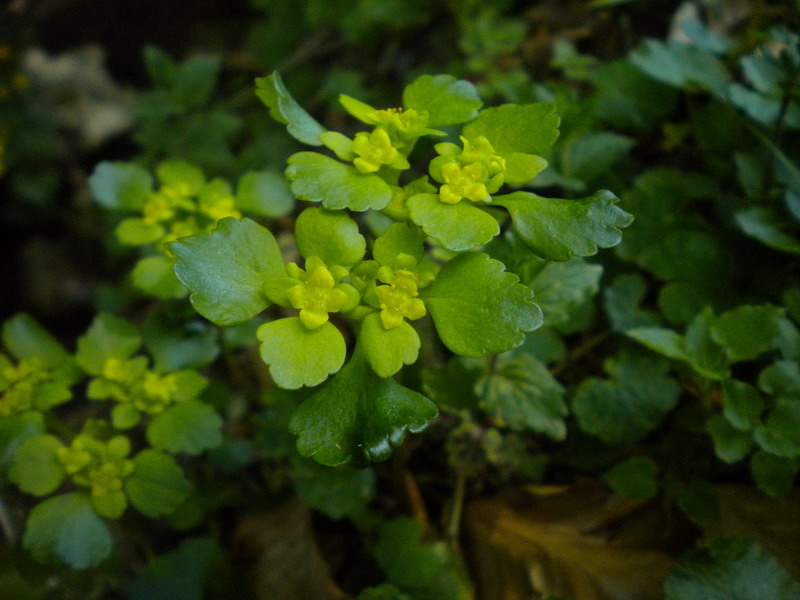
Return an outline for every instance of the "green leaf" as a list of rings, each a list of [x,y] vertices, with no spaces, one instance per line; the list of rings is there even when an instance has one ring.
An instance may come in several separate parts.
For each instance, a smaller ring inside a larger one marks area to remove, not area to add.
[[[479,97],[472,83],[464,80],[459,80],[450,75],[422,75],[404,89],[403,96],[403,106],[407,109],[413,109],[419,112],[427,111],[429,115],[428,126],[436,127],[460,124],[474,119],[483,103]]]
[[[687,516],[696,521],[717,521],[721,519],[719,496],[716,488],[711,483],[694,476],[688,483],[680,483],[667,490],[673,495],[678,506]]]
[[[14,458],[20,444],[33,437],[43,434],[45,429],[43,412],[35,411],[27,411],[20,414],[0,419],[0,470],[6,471]]]
[[[639,342],[648,348],[658,353],[673,359],[689,361],[690,359],[685,350],[685,338],[670,329],[655,327],[641,327],[627,331],[626,335]]]
[[[711,326],[711,337],[719,344],[724,346],[729,360],[733,362],[754,359],[764,352],[773,347],[773,342],[778,332],[778,323],[785,313],[784,309],[770,305],[760,306],[741,306],[720,315]]]
[[[411,517],[400,517],[387,523],[382,527],[374,552],[379,564],[390,580],[402,590],[408,591],[416,600],[470,600],[473,596],[465,573],[456,556],[444,540],[431,543],[423,543],[421,526]]]
[[[141,209],[153,187],[153,178],[147,171],[132,163],[116,162],[101,162],[95,168],[88,181],[91,192],[95,199],[106,208],[133,211]]]
[[[76,358],[78,363],[89,373],[93,375],[98,375],[102,374],[105,362],[108,358],[127,359],[141,347],[142,341],[137,328],[127,320],[107,313],[100,313],[95,318],[87,332],[78,339]]]
[[[764,399],[756,388],[747,383],[736,380],[730,379],[722,382],[723,402],[723,415],[731,425],[741,430],[750,430],[757,424],[764,409]]]
[[[615,277],[611,284],[604,287],[603,292],[604,307],[613,331],[622,333],[636,328],[656,326],[660,324],[660,317],[655,311],[639,308],[647,293],[647,284],[645,280],[639,273],[634,274],[625,274]]]
[[[692,550],[681,556],[680,565],[670,570],[665,581],[666,600],[747,600],[754,599],[800,600],[800,584],[792,579],[776,559],[764,551],[755,541],[738,537],[724,537],[713,540],[708,547]]]
[[[236,194],[236,205],[243,212],[271,218],[278,218],[288,215],[294,209],[295,201],[288,184],[282,173],[268,170],[254,172],[248,172],[241,176],[238,182]]]
[[[314,256],[319,257],[327,266],[336,265],[349,266],[362,260],[366,251],[366,239],[359,233],[358,224],[343,211],[331,211],[315,207],[304,209],[297,219],[294,232],[297,246],[302,256],[308,258]]]
[[[402,253],[413,257],[419,263],[425,255],[424,244],[424,238],[419,229],[409,222],[393,223],[375,242],[372,251],[373,257],[379,264],[393,266],[398,255]]]
[[[189,483],[185,478],[182,469],[176,462],[174,458],[157,450],[147,449],[137,454],[133,459],[134,467],[133,473],[125,480],[124,489],[131,503],[139,512],[148,517],[153,518],[174,512],[184,501],[188,497],[191,487]]]
[[[710,417],[706,423],[706,429],[713,441],[716,454],[721,460],[727,463],[735,463],[742,459],[749,453],[753,446],[752,435],[748,432],[742,431],[736,428],[732,425],[721,415],[716,414]]]
[[[287,162],[286,176],[290,181],[291,190],[298,199],[314,202],[321,202],[323,207],[332,210],[350,209],[354,211],[381,210],[390,202],[392,194],[391,188],[385,181],[375,174],[362,174],[353,166],[344,164],[330,157],[314,152],[300,152],[290,156]]]
[[[800,456],[800,402],[792,399],[779,398],[764,423],[756,426],[753,432],[754,439],[763,450],[782,457],[789,458]]]
[[[564,389],[550,373],[544,364],[527,354],[514,356],[509,353],[498,358],[492,371],[478,380],[475,386],[475,392],[481,400],[481,406],[502,425],[518,430],[528,429],[545,434],[556,440],[563,440],[566,436],[566,426],[563,418],[569,413],[564,400]]]
[[[774,249],[793,254],[800,254],[800,240],[784,231],[789,222],[770,207],[755,206],[736,212],[735,217],[736,221],[742,231],[747,235]]]
[[[711,309],[707,307],[704,311],[698,314],[687,329],[685,336],[685,349],[692,367],[701,375],[710,379],[719,380],[727,378],[730,372],[724,348],[717,343],[712,337],[711,330],[716,318]]]
[[[600,191],[589,197],[576,200],[544,198],[529,192],[517,192],[503,196],[494,196],[493,203],[508,208],[517,232],[533,251],[544,258],[563,261],[575,256],[589,256],[595,254],[599,248],[607,248],[617,245],[621,240],[620,229],[628,226],[633,220],[632,216],[616,206],[618,198],[609,191]]]
[[[157,168],[157,178],[162,185],[171,187],[181,191],[181,193],[188,196],[195,196],[199,194],[206,183],[204,174],[199,167],[189,162],[176,160],[168,160],[160,164]]]
[[[222,551],[213,539],[204,537],[194,537],[182,541],[175,549],[152,558],[145,568],[132,579],[127,588],[127,597],[131,600],[202,600],[208,588],[213,586],[208,585],[209,575],[217,563],[222,561]]]
[[[437,403],[453,410],[477,411],[479,400],[475,392],[475,385],[483,370],[465,364],[465,360],[458,357],[452,357],[443,368],[426,367],[422,372],[422,383],[424,393]]]
[[[792,488],[794,479],[798,470],[797,459],[780,457],[763,451],[758,451],[751,456],[750,466],[753,479],[761,490],[770,496],[780,499],[787,498]]]
[[[92,508],[88,496],[83,493],[75,492],[48,499],[34,507],[28,519],[22,543],[37,560],[44,561],[55,558],[75,569],[84,569],[95,566],[111,554],[112,544],[111,534],[102,519],[98,517]]]
[[[363,589],[356,600],[413,600],[411,597],[399,591],[394,585],[386,583],[376,587],[372,587]]]
[[[162,255],[157,255],[140,259],[135,266],[131,274],[132,280],[135,286],[142,291],[162,299],[179,298],[187,295],[187,290],[175,276],[174,268],[175,264],[172,259]]]
[[[604,380],[592,377],[586,379],[579,384],[573,397],[572,408],[581,429],[609,444],[633,443],[660,425],[667,413],[675,407],[680,393],[680,387],[677,382],[665,375],[670,363],[661,359],[655,359],[645,356],[623,355],[606,361],[605,368],[612,378]]]
[[[123,515],[127,507],[127,499],[125,495],[120,489],[99,495],[91,495],[90,499],[92,507],[97,514],[108,519],[117,519]]]
[[[132,405],[127,404],[116,404],[111,411],[111,423],[115,429],[124,430],[134,427],[138,424],[142,417],[142,413]],[[102,382],[106,380],[95,380],[91,383]]]
[[[16,358],[21,359],[37,358],[44,361],[50,367],[58,371],[68,385],[77,381],[82,375],[74,359],[58,341],[58,340],[47,331],[30,315],[26,313],[18,313],[3,323],[2,334],[3,344]]]
[[[420,297],[424,300],[443,343],[454,352],[463,356],[477,357],[504,352],[523,343],[526,332],[532,331],[542,325],[542,311],[533,301],[533,292],[528,288],[518,283],[518,277],[506,271],[502,262],[491,259],[486,254],[469,252],[458,255],[445,264],[432,284],[420,291]]]
[[[42,496],[53,492],[60,486],[66,475],[66,471],[57,457],[57,450],[63,446],[60,440],[51,435],[37,435],[27,439],[18,446],[8,473],[9,480],[16,484],[23,491],[38,496]]]
[[[603,270],[603,266],[590,264],[579,258],[575,258],[565,262],[550,262],[538,273],[532,281],[526,282],[534,292],[534,296],[544,315],[544,321],[547,326],[554,326],[564,323],[569,320],[573,311],[582,305],[597,293]]]
[[[541,155],[557,140],[560,118],[555,113],[555,105],[551,103],[534,103],[522,105],[508,104],[482,110],[476,119],[463,128],[462,135],[468,139],[473,140],[480,136],[485,136],[500,155],[507,156],[515,152]]]
[[[184,453],[192,455],[197,455],[208,449],[218,446],[222,441],[222,420],[216,412],[210,406],[198,400],[188,400],[174,405],[155,416],[149,424],[146,431],[148,442],[155,448],[173,453]]]
[[[319,463],[330,466],[346,464],[362,465],[369,461],[382,461],[390,456],[392,447],[400,444],[408,432],[417,433],[425,429],[428,421],[438,414],[434,404],[423,396],[402,386],[389,378],[384,379],[377,376],[368,365],[358,345],[349,363],[325,385],[318,390],[295,411],[290,422],[290,431],[298,436],[297,447],[301,455],[312,457]]]
[[[673,39],[667,43],[653,39],[647,39],[629,55],[631,62],[648,75],[661,82],[680,88],[703,87],[724,96],[729,76],[724,64],[713,55],[694,45],[687,44]]]
[[[257,337],[262,343],[260,347],[261,358],[269,367],[270,374],[277,385],[287,389],[297,389],[303,386],[314,386],[322,382],[342,367],[346,356],[346,346],[344,338],[337,328],[329,322],[313,329],[307,328],[297,316],[268,322],[260,326],[257,332]]]
[[[652,459],[644,456],[634,456],[617,464],[602,477],[616,492],[635,500],[649,500],[657,494],[659,486],[657,478],[658,466]]]
[[[296,139],[306,144],[318,146],[322,144],[319,137],[326,130],[297,103],[286,88],[279,73],[275,71],[270,76],[255,79],[256,94],[269,109],[270,115],[277,121],[286,125],[289,133]]]
[[[589,182],[605,174],[619,161],[626,156],[635,143],[634,139],[615,133],[602,131],[587,133],[569,145],[563,153],[560,165],[563,175]]]
[[[420,193],[408,199],[407,203],[412,221],[422,227],[426,234],[434,238],[446,248],[453,251],[464,251],[487,243],[500,232],[499,224],[493,216],[467,201],[462,201],[455,204],[442,203],[436,194]]]
[[[115,231],[117,237],[120,244],[137,246],[138,245],[152,244],[158,241],[164,236],[165,232],[163,225],[156,223],[149,223],[140,218],[127,218],[120,222]]]
[[[145,319],[141,328],[146,348],[153,357],[157,368],[167,373],[182,369],[203,367],[214,361],[219,354],[220,350],[217,340],[217,331],[207,322],[197,317],[189,305],[183,304],[178,308],[166,307],[154,310]]]
[[[356,520],[365,516],[368,510],[367,503],[374,497],[376,479],[374,471],[370,469],[357,469],[344,466],[333,468],[320,465],[312,461],[303,459],[293,462],[290,469],[297,493],[306,504],[333,519],[337,520],[347,517]]]
[[[421,345],[419,336],[414,328],[408,322],[404,321],[397,327],[388,330],[382,324],[379,313],[373,312],[364,318],[359,335],[359,342],[362,346],[366,358],[375,373],[381,377],[390,377],[400,370],[404,364],[413,364],[417,359]]]
[[[212,233],[189,236],[168,245],[176,260],[175,272],[178,278],[191,292],[191,302],[199,313],[218,325],[232,325],[249,319],[266,308],[269,302],[263,290],[266,279],[285,276],[285,268],[281,251],[275,239],[269,231],[251,220],[228,218],[220,220]]]

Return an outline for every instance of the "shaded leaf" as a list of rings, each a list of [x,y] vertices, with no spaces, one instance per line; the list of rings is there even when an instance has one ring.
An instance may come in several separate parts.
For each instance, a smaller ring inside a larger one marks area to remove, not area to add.
[[[269,109],[271,116],[277,121],[286,125],[289,133],[298,140],[304,143],[317,146],[322,144],[319,137],[326,130],[297,103],[286,88],[279,73],[275,70],[270,76],[255,79],[256,94]]]

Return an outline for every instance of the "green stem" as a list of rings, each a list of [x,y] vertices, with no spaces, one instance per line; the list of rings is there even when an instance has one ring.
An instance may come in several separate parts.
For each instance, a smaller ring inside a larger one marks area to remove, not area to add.
[[[457,542],[462,518],[466,487],[466,475],[460,470],[456,473],[457,477],[450,508],[446,532],[446,536],[453,545],[458,546]]]

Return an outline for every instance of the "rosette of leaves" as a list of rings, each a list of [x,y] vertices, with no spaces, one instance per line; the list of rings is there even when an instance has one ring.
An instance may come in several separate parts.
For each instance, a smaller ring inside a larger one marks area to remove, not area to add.
[[[329,148],[337,158],[317,152],[301,152],[290,156],[286,173],[296,197],[336,210],[380,210],[397,221],[411,220],[439,244],[451,251],[466,251],[487,243],[501,231],[494,207],[504,207],[519,235],[537,255],[554,260],[567,260],[573,256],[588,256],[620,242],[620,229],[631,223],[632,217],[616,206],[618,198],[606,190],[580,200],[549,199],[524,191],[497,195],[504,184],[517,186],[527,184],[548,165],[542,156],[558,137],[559,120],[553,103],[511,104],[480,110],[483,104],[471,83],[446,75],[423,75],[404,88],[401,108],[378,109],[343,94],[339,100],[347,112],[373,129],[356,133],[352,139],[343,134],[326,130],[291,97],[278,73],[256,80],[258,95],[270,109],[271,115],[286,125],[290,134],[303,143]],[[412,187],[401,179],[411,167],[408,158],[419,137],[445,134],[434,127],[463,125],[459,144],[443,142],[434,146],[438,156],[429,161],[429,176],[414,181]]]
[[[127,430],[141,424],[145,425],[146,439],[155,448],[172,453],[184,453],[196,455],[221,443],[222,420],[213,408],[198,398],[208,381],[194,370],[184,369],[167,373],[148,367],[148,357],[134,355],[143,343],[137,328],[125,319],[101,312],[96,318],[85,335],[78,339],[77,362],[93,377],[87,389],[88,398],[95,401],[112,400],[115,404],[111,411],[111,423],[116,430]]]
[[[116,519],[123,515],[129,503],[143,515],[153,518],[174,512],[189,495],[190,485],[174,458],[158,450],[147,448],[130,457],[131,445],[127,437],[115,433],[108,423],[101,421],[87,421],[82,432],[65,445],[58,437],[44,433],[30,437],[17,447],[7,475],[22,491],[38,496],[48,496],[68,483],[71,490],[44,500],[33,508],[28,518],[22,544],[37,559],[43,561],[56,559],[78,570],[98,564],[110,554],[113,542],[110,531],[103,518]]]
[[[147,255],[139,260],[132,273],[133,283],[144,292],[162,298],[183,297],[187,292],[175,278],[172,269],[174,262],[164,244],[176,239],[212,229],[219,219],[230,216],[240,217],[243,213],[274,218],[284,215],[292,209],[293,201],[285,181],[276,173],[268,171],[246,173],[239,180],[235,192],[228,182],[220,178],[207,179],[199,167],[183,161],[166,161],[157,166],[155,182],[150,172],[133,163],[105,162],[98,164],[88,181],[93,195],[100,204],[109,209],[138,214],[123,219],[116,228],[116,235],[120,244],[145,247]]]
[[[37,323],[29,314],[18,314],[4,323],[2,333],[3,343],[9,355],[0,354],[0,467],[6,468],[13,456],[17,447],[28,438],[44,432],[45,413],[50,409],[72,399],[71,387],[81,378],[81,372],[73,358],[54,337]]]

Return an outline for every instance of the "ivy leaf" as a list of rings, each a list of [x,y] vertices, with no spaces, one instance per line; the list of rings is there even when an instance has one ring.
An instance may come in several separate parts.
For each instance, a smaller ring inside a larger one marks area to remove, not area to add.
[[[499,357],[492,372],[479,379],[475,385],[475,392],[481,400],[482,407],[491,415],[512,429],[517,430],[528,429],[543,433],[556,440],[563,440],[566,436],[566,426],[563,419],[568,413],[564,398],[565,390],[542,363],[529,354],[514,356],[509,353]]]
[[[280,218],[290,213],[294,207],[295,201],[288,184],[283,174],[276,171],[266,170],[255,172],[247,172],[238,180],[236,195],[236,206],[243,212],[271,218]]]
[[[348,463],[358,465],[387,459],[391,454],[392,446],[400,445],[408,432],[417,433],[427,428],[427,421],[434,418],[438,411],[432,402],[418,393],[404,387],[389,378],[381,378],[372,371],[358,345],[349,363],[332,379],[298,407],[290,420],[290,431],[298,436],[297,447],[301,455],[311,457],[323,465],[336,466]]]
[[[322,144],[319,136],[327,130],[312,117],[299,105],[286,88],[279,73],[275,71],[270,76],[255,79],[256,94],[269,109],[270,115],[277,121],[286,125],[289,133],[296,139],[306,144],[318,146]]]
[[[587,378],[580,383],[573,398],[572,408],[581,429],[607,443],[612,444],[632,443],[640,439],[659,425],[669,411],[675,407],[680,391],[678,383],[665,375],[670,364],[662,359],[654,359],[645,356],[623,355],[606,361],[605,367],[612,379]]]
[[[60,486],[66,475],[65,467],[59,462],[56,451],[63,446],[60,440],[51,435],[38,435],[27,439],[18,446],[8,473],[9,480],[16,484],[23,491],[38,496],[42,496],[53,492]]]
[[[522,105],[507,104],[482,110],[475,120],[463,127],[462,135],[468,139],[473,140],[480,136],[485,136],[500,155],[508,156],[515,152],[540,155],[544,153],[558,138],[560,118],[555,113],[555,105],[551,103],[535,103]]]
[[[520,284],[517,276],[505,271],[504,265],[482,253],[469,252],[458,255],[445,264],[432,284],[420,291],[438,332],[445,345],[457,354],[469,357],[477,357],[504,352],[523,343],[526,333],[542,326],[542,311],[533,300],[533,293],[529,288]]]
[[[137,328],[127,320],[107,313],[99,313],[85,334],[78,339],[77,346],[76,360],[87,372],[93,375],[98,375],[102,374],[105,362],[108,358],[127,359],[139,349],[142,343],[141,337]]]
[[[186,289],[175,276],[174,267],[175,263],[172,259],[162,255],[144,257],[138,261],[131,274],[132,280],[136,287],[146,293],[161,299],[179,298],[186,295]]]
[[[153,518],[174,512],[184,501],[188,497],[191,487],[189,483],[185,478],[182,470],[173,457],[154,449],[146,449],[137,454],[133,459],[134,467],[133,473],[125,480],[124,489],[131,503],[139,512],[148,517]]]
[[[516,192],[507,195],[494,197],[493,203],[507,208],[512,218],[515,229],[532,250],[544,258],[564,261],[573,256],[589,256],[595,254],[599,248],[607,248],[617,245],[621,240],[620,229],[628,226],[634,218],[615,205],[619,199],[610,191],[600,191],[586,198],[574,200],[544,198],[529,192]]]
[[[294,232],[297,245],[301,255],[307,258],[314,256],[318,257],[327,265],[341,265],[346,266],[354,264],[363,259],[366,251],[366,240],[359,232],[357,223],[342,211],[331,211],[316,207],[312,207],[304,210],[297,219]]]
[[[321,202],[323,207],[332,210],[350,209],[354,211],[381,210],[390,202],[392,194],[390,186],[378,176],[373,174],[362,174],[353,166],[344,164],[330,157],[314,152],[299,152],[289,157],[285,173],[293,193],[299,199],[314,202]]]
[[[17,359],[38,358],[57,371],[66,384],[70,385],[80,379],[81,373],[76,361],[63,346],[30,315],[26,313],[18,313],[3,323],[2,334],[3,344]]]
[[[173,453],[184,453],[196,456],[206,450],[219,446],[222,441],[222,419],[210,406],[198,400],[188,400],[174,405],[155,416],[149,424],[146,433],[148,442],[155,448]]]
[[[413,109],[419,112],[427,111],[429,115],[428,126],[436,127],[460,124],[474,119],[483,103],[479,97],[473,84],[465,80],[459,80],[450,75],[422,75],[404,89],[403,96],[403,106],[407,109]]]
[[[644,456],[634,456],[617,464],[604,475],[603,479],[617,492],[635,500],[648,500],[654,497],[658,491],[658,482],[657,478],[658,466],[654,460]]]
[[[724,537],[713,540],[708,547],[689,551],[681,556],[680,565],[670,570],[665,581],[666,600],[698,600],[767,599],[800,600],[800,584],[792,579],[775,558],[764,551],[755,541],[739,537]]]
[[[711,336],[716,342],[724,347],[729,360],[735,362],[757,358],[761,354],[771,348],[778,331],[778,322],[785,315],[785,310],[779,307],[768,305],[761,306],[741,306],[726,312],[717,317],[711,326]]]
[[[398,327],[390,329],[384,328],[378,312],[373,312],[364,318],[359,335],[359,341],[362,345],[365,356],[375,373],[381,377],[390,377],[400,370],[404,364],[413,364],[417,359],[421,344],[419,336],[413,326],[404,320]]]
[[[34,507],[28,519],[22,543],[37,560],[44,561],[55,558],[76,569],[85,569],[97,565],[110,554],[112,547],[111,534],[103,521],[94,511],[87,495],[79,492],[75,492],[50,498]]]
[[[286,389],[297,389],[303,386],[314,386],[324,381],[329,375],[338,371],[344,363],[346,355],[346,346],[344,338],[337,328],[329,322],[313,329],[307,328],[298,317],[289,317],[265,323],[258,328],[257,337],[262,343],[260,347],[261,358],[269,367],[270,374],[277,385]]]
[[[550,262],[536,275],[532,281],[527,282],[534,292],[536,300],[544,315],[544,320],[547,326],[556,326],[568,321],[573,311],[582,305],[597,293],[603,270],[603,266],[590,264],[579,258],[574,258],[566,262]]]
[[[101,162],[96,167],[88,181],[92,195],[104,208],[134,211],[141,209],[153,188],[153,179],[150,173],[135,164],[120,162]]]
[[[412,221],[422,227],[426,234],[434,238],[446,248],[453,251],[468,250],[487,243],[501,231],[497,220],[488,213],[468,202],[462,201],[455,204],[448,204],[440,201],[437,194],[414,194],[407,202]]]
[[[231,325],[247,320],[266,308],[269,302],[263,291],[264,283],[271,277],[285,276],[285,268],[281,251],[275,239],[269,231],[249,219],[226,218],[219,221],[214,231],[183,238],[168,245],[176,260],[175,272],[178,278],[191,292],[191,302],[199,313],[218,325]]]

